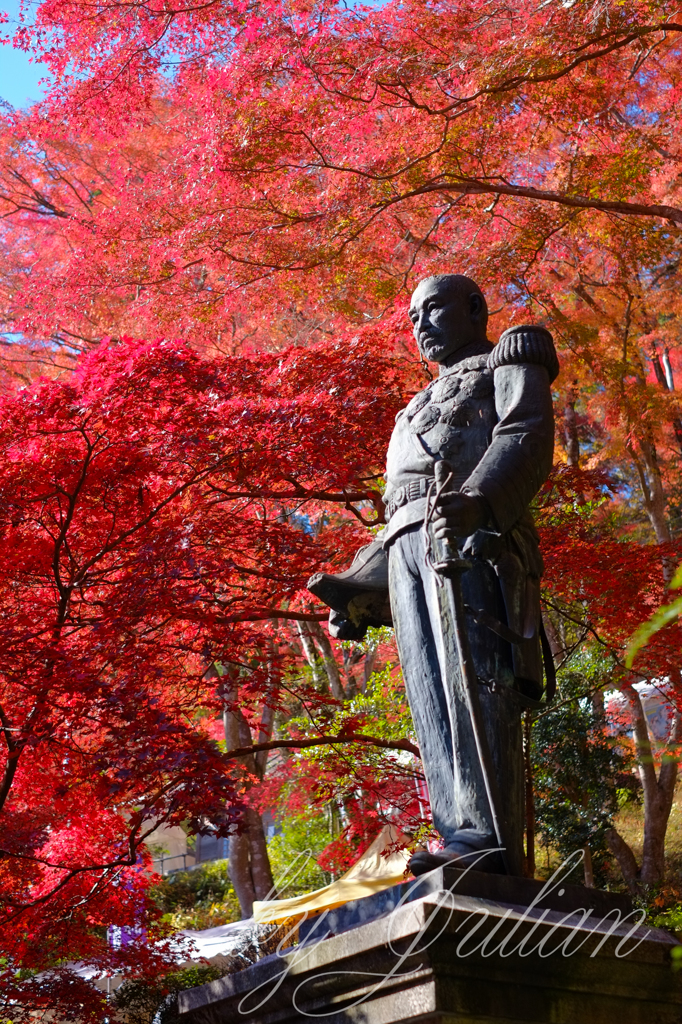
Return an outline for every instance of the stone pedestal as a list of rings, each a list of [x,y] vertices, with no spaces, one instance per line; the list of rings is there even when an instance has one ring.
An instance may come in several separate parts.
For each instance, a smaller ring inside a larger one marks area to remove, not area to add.
[[[635,927],[639,917],[607,895],[559,884],[552,895],[537,900],[541,884],[502,878],[488,883],[498,890],[495,898],[465,895],[457,890],[463,878],[433,871],[428,894],[394,907],[375,919],[330,935],[331,918],[318,917],[318,939],[310,932],[303,945],[269,957],[240,972],[180,994],[179,1003],[182,1024],[301,1024],[312,1021],[365,1024],[456,1024],[615,1024],[679,1024],[682,1019],[682,975],[674,972],[676,940],[664,931]],[[505,902],[504,897],[515,897],[514,882],[530,887],[522,905]],[[564,909],[547,909],[550,904],[564,900]],[[575,900],[583,893],[582,911]]]

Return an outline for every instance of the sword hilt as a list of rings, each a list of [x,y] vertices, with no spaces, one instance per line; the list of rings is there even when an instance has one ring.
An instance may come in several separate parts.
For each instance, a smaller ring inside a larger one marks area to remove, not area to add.
[[[437,540],[439,559],[435,564],[436,571],[441,575],[451,579],[459,578],[465,572],[469,571],[472,567],[472,562],[462,558],[456,547],[448,538]],[[452,473],[452,468],[448,460],[442,459],[435,463],[434,472],[437,490],[441,489],[447,482]]]

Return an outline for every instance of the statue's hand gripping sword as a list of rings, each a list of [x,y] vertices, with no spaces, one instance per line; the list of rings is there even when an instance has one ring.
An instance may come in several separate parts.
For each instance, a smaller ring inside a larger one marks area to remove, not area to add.
[[[495,835],[506,871],[509,875],[508,845],[505,841],[505,830],[495,772],[480,705],[477,677],[466,628],[465,610],[461,584],[462,574],[472,569],[472,563],[464,559],[448,540],[439,541],[439,555],[434,567],[443,578],[453,622],[462,683],[483,778]],[[441,491],[451,476],[451,467],[447,461],[441,459],[434,466],[437,492]],[[446,680],[447,689],[454,690],[452,680]]]

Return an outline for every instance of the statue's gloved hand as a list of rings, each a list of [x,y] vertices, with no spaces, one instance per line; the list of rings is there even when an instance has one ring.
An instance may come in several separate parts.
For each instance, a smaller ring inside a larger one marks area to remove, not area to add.
[[[364,639],[367,631],[367,624],[360,623],[359,625],[355,625],[350,619],[344,617],[342,613],[332,609],[329,614],[328,625],[330,635],[335,638],[342,640],[353,641],[360,641]]]
[[[464,493],[452,491],[442,494],[436,506],[436,517],[434,521],[434,529],[437,539],[452,541],[456,538],[466,537],[487,526],[489,522],[489,511],[485,502],[482,498]]]

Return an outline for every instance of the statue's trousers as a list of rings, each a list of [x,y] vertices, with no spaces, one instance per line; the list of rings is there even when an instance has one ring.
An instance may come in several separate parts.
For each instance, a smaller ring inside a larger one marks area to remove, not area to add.
[[[435,571],[427,565],[425,537],[418,524],[398,535],[389,547],[389,582],[392,612],[401,664],[427,782],[435,826],[447,843],[466,838],[466,832],[489,836],[495,846],[494,830],[460,671],[450,603],[444,586],[440,586]],[[483,683],[479,689],[482,714],[497,779],[497,785],[507,825],[508,860],[511,873],[521,873],[523,830],[523,765],[520,709],[511,689],[513,679],[511,649],[506,642],[467,615],[467,630],[477,675]],[[482,609],[504,622],[504,608],[496,573],[486,562],[474,561],[474,567],[461,578],[464,600],[471,608]]]

